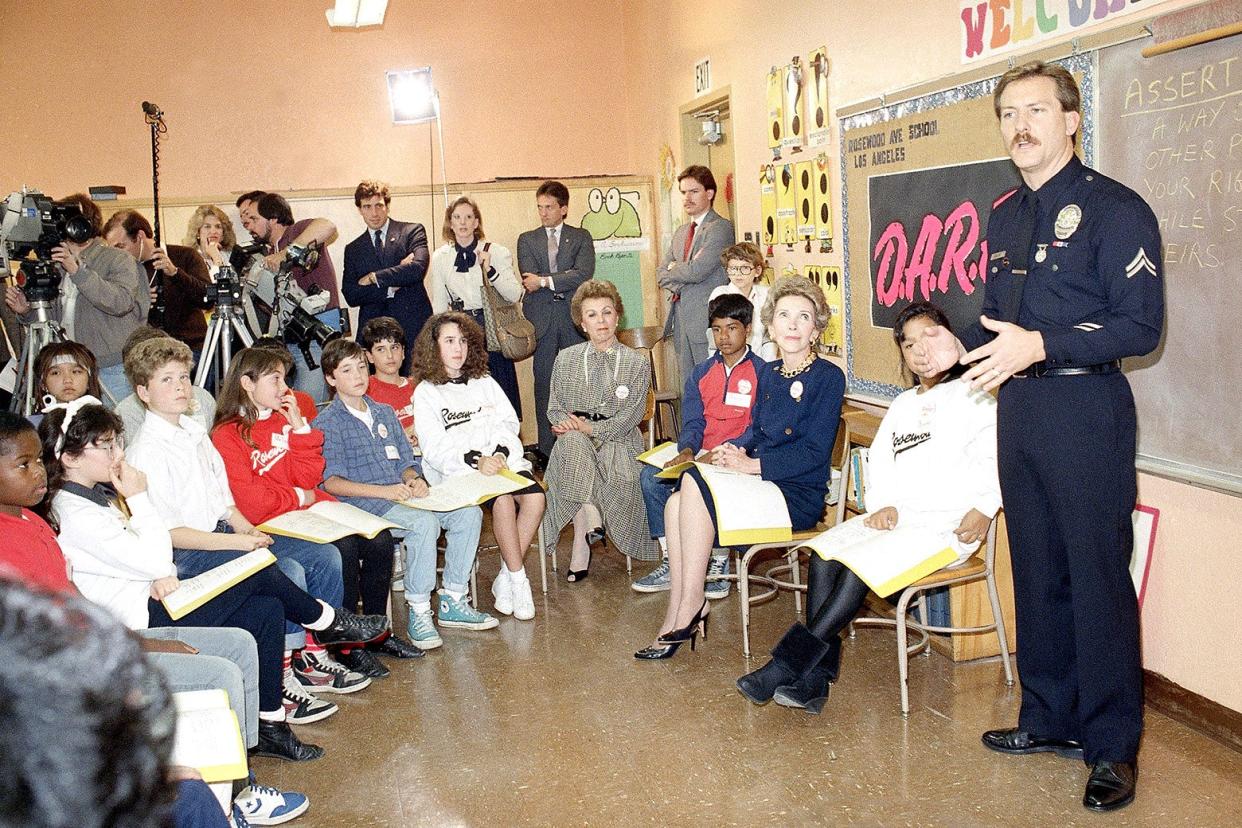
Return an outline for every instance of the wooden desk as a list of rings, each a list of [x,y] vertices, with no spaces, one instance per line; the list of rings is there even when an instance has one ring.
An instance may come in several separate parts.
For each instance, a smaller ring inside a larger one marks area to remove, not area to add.
[[[880,424],[880,418],[854,406],[843,407],[841,432],[842,484],[836,510],[836,523],[843,522],[847,513],[860,514],[857,504],[848,499],[849,479],[848,459],[851,449],[857,447],[870,447]],[[985,580],[980,580],[949,587],[951,625],[965,627],[991,622],[991,611]],[[995,576],[1011,653],[1016,649],[1011,562],[1003,511],[997,529],[998,544],[994,562]],[[932,635],[932,646],[955,661],[966,661],[999,655],[996,635],[982,634]],[[887,608],[890,615],[893,609],[884,602],[868,601],[877,609]]]

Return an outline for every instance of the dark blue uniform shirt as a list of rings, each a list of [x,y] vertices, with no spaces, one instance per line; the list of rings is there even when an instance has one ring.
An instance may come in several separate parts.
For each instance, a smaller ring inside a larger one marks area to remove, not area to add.
[[[1066,166],[1035,192],[1023,184],[992,211],[987,234],[989,249],[988,278],[982,313],[992,319],[1015,322],[1023,328],[1042,332],[1048,367],[1093,365],[1153,351],[1161,337],[1164,307],[1161,240],[1155,213],[1133,190],[1083,165],[1075,155]],[[959,336],[968,351],[991,340],[994,334],[976,323]],[[1024,264],[1028,275],[1015,274]]]

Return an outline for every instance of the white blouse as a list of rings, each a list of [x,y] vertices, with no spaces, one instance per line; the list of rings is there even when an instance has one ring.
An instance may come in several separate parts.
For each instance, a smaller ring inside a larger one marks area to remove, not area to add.
[[[478,262],[463,274],[455,269],[456,253],[455,244],[447,243],[436,250],[431,257],[428,291],[433,311],[439,313],[449,310],[451,299],[461,299],[465,310],[478,310],[482,308],[483,299],[481,290],[482,274]],[[508,249],[498,244],[490,244],[491,266],[495,273],[490,282],[504,298],[512,303],[516,301],[523,295],[523,287],[513,268],[512,256]],[[475,250],[476,257],[486,242],[480,241]]]

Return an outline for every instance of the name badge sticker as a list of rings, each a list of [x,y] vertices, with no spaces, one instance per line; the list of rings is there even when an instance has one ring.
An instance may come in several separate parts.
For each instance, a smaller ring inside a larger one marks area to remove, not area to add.
[[[398,460],[401,458],[397,448],[392,445],[385,445],[385,452],[388,459],[393,460]]]
[[[725,399],[725,405],[743,408],[749,408],[753,399],[752,395],[735,392],[727,392]]]

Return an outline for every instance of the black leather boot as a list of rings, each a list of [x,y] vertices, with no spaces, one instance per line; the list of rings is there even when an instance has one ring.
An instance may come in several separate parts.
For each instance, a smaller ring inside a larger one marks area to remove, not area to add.
[[[267,756],[292,761],[310,761],[324,756],[324,749],[316,745],[301,742],[293,732],[288,723],[283,721],[277,722],[259,719],[258,742],[253,751],[255,755]]]
[[[795,624],[776,645],[772,651],[772,659],[762,667],[738,679],[735,686],[747,699],[756,704],[765,704],[772,699],[777,688],[794,682],[808,666],[818,664],[829,650],[829,645],[815,636],[802,624]]]
[[[814,661],[807,662],[805,667],[793,681],[776,688],[773,697],[780,706],[804,709],[813,714],[820,714],[828,697],[831,683],[838,676],[841,645],[840,636],[834,636],[827,642],[822,642],[824,646],[821,657]]]

